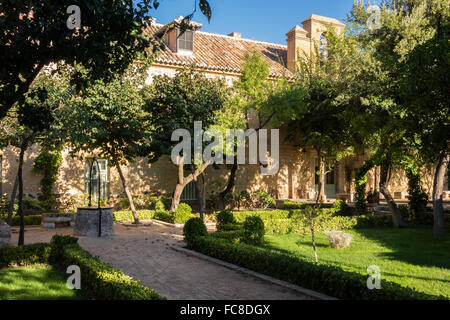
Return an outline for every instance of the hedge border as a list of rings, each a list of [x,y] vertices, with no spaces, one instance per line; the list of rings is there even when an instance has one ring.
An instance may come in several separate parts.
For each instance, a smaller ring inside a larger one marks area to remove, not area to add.
[[[22,266],[40,263],[44,263],[52,265],[60,269],[64,270],[71,265],[76,265],[80,267],[81,273],[82,287],[96,299],[107,300],[165,300],[165,298],[160,296],[154,291],[140,284],[140,281],[134,280],[122,272],[103,262],[97,257],[95,257],[78,245],[77,238],[66,236],[54,235],[50,244],[40,243],[15,247],[11,246],[0,247],[0,268],[9,267],[16,265]]]
[[[277,252],[251,245],[231,243],[224,239],[208,236],[206,237],[198,237],[190,242],[189,248],[204,254],[284,281],[342,299],[371,300],[399,300],[422,299],[447,299],[441,296],[425,294],[389,281],[382,281],[382,290],[368,290],[367,285],[367,277],[361,274],[345,271],[336,266],[321,264],[317,265],[290,255]]]

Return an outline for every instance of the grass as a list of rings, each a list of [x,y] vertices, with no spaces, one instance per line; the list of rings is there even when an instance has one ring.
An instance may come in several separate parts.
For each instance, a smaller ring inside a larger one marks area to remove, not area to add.
[[[90,299],[82,290],[72,290],[67,287],[66,282],[66,278],[58,271],[53,269],[50,265],[37,264],[32,266],[22,267],[13,267],[0,270],[0,300],[73,300]]]
[[[366,275],[367,266],[376,265],[381,269],[381,279],[388,280],[424,293],[447,296],[450,300],[450,234],[442,239],[434,239],[430,228],[410,228],[406,229],[366,229],[346,231],[354,236],[350,247],[340,250],[331,248],[327,237],[323,234],[317,234],[316,243],[319,259],[319,263],[336,265],[345,270]],[[294,255],[301,259],[313,261],[313,252],[310,235],[287,234],[289,235],[265,236],[265,243],[262,247]]]

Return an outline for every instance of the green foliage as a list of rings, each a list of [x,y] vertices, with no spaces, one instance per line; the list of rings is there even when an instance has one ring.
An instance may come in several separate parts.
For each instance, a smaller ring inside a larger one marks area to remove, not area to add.
[[[0,268],[8,267],[16,265],[22,266],[35,264],[38,263],[48,263],[51,251],[49,244],[39,243],[34,244],[19,246],[6,246],[0,247]]]
[[[173,214],[174,218],[173,219],[174,223],[181,224],[183,224],[187,222],[191,217],[192,210],[190,206],[188,204],[184,203],[180,203],[177,209]]]
[[[244,240],[245,236],[245,231],[241,229],[242,230],[237,230],[221,231],[213,233],[210,236],[213,238],[217,238],[224,239],[228,241],[236,243],[245,242]]]
[[[256,216],[250,216],[245,219],[245,220],[243,224],[243,228],[244,232],[242,240],[246,243],[251,244],[259,244],[263,242],[265,231],[264,227],[264,223],[260,217]]]
[[[335,214],[343,216],[345,216],[349,215],[349,208],[346,202],[342,200],[337,200],[333,203],[333,207],[335,211]]]
[[[51,210],[55,206],[56,202],[55,196],[53,191],[53,187],[57,180],[58,170],[60,166],[63,159],[61,152],[61,147],[57,147],[55,150],[51,150],[48,148],[44,147],[40,150],[39,154],[34,163],[33,172],[43,174],[43,176],[40,182],[42,195],[39,199],[44,206],[46,210]]]
[[[225,225],[233,224],[235,222],[235,218],[232,212],[225,210],[224,211],[220,211],[217,216],[217,228],[218,230],[222,230],[222,227]]]
[[[356,211],[360,214],[365,214],[367,210],[366,197],[367,172],[372,167],[372,163],[366,162],[363,166],[358,169],[355,174],[355,187],[356,191],[355,198],[355,205]]]
[[[421,184],[420,173],[412,169],[408,169],[410,170],[406,170],[406,175],[408,179],[408,197],[409,203],[408,205],[412,220],[417,223],[424,223],[426,219],[426,207],[428,200],[428,195]]]
[[[256,199],[255,203],[255,207],[258,208],[266,209],[269,208],[273,208],[276,206],[276,202],[272,195],[268,193],[261,191],[257,191],[255,194]]]
[[[166,207],[163,201],[161,200],[157,200],[155,203],[154,207],[155,207],[156,212],[166,211]]]
[[[82,287],[92,292],[96,299],[105,300],[160,300],[164,299],[153,290],[141,285],[139,281],[134,280],[121,271],[117,270],[93,256],[88,252],[83,249],[76,243],[77,239],[66,236],[61,236],[55,235],[51,241],[51,253],[49,261],[65,269],[70,265],[76,265],[80,267],[82,278]]]
[[[396,283],[383,281],[381,290],[367,290],[367,276],[357,273],[345,271],[336,266],[321,264],[317,265],[313,263],[288,254],[240,243],[236,243],[215,237],[196,237],[191,244],[191,248],[206,255],[244,267],[300,286],[305,287],[342,299],[357,299],[380,300],[403,299],[438,299],[442,297],[420,293],[408,288],[403,287]]]
[[[200,236],[207,236],[208,234],[206,227],[201,218],[190,218],[185,224],[183,228],[183,232],[184,238],[189,248],[193,240],[194,239]]]
[[[131,211],[116,211],[112,213],[114,217],[114,222],[124,222],[133,221],[134,219]],[[153,218],[155,214],[155,211],[151,210],[138,210],[137,213],[139,220],[149,220]]]
[[[235,231],[242,230],[243,228],[243,224],[241,223],[230,223],[226,224],[220,224],[220,228],[218,224],[217,229],[217,230],[222,231]]]
[[[42,224],[42,215],[27,215],[25,216],[24,217],[24,222],[25,226],[40,225]],[[20,226],[20,216],[16,215],[12,217],[12,226]],[[7,215],[3,215],[5,216],[0,216],[0,218],[6,221],[7,221]]]
[[[148,113],[149,123],[152,129],[152,138],[148,153],[151,161],[156,161],[163,155],[170,155],[173,147],[178,143],[172,140],[172,132],[177,129],[183,128],[190,131],[193,137],[193,121],[202,121],[202,126],[205,130],[215,123],[215,112],[221,109],[226,99],[226,88],[222,80],[216,79],[207,79],[203,74],[195,72],[193,68],[180,70],[173,78],[166,75],[154,77],[152,85],[147,88],[144,110]]]
[[[164,209],[162,210],[168,210],[170,208],[172,201],[172,197],[168,196],[161,196],[160,199],[164,206]],[[159,207],[162,207],[160,204]]]
[[[2,31],[0,38],[1,57],[5,57],[0,69],[0,87],[2,88],[0,98],[0,120],[4,117],[10,108],[26,94],[32,83],[43,67],[52,62],[63,61],[67,64],[74,65],[78,63],[84,65],[90,74],[90,79],[109,79],[114,73],[121,73],[136,56],[144,52],[148,52],[147,48],[152,47],[152,42],[143,33],[148,10],[152,8],[153,0],[143,5],[135,6],[132,0],[113,2],[93,0],[75,3],[80,7],[82,28],[78,30],[71,30],[65,25],[68,18],[66,8],[74,3],[64,0],[48,2],[33,0],[27,1],[1,2],[0,7],[2,14]],[[81,80],[78,74],[74,74],[70,79],[80,87],[89,80]],[[115,21],[115,27],[111,28],[111,21]],[[14,42],[13,46],[8,44]]]

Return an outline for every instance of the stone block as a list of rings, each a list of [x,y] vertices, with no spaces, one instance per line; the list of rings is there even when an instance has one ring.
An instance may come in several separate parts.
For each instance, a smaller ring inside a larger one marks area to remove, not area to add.
[[[75,235],[84,236],[95,237],[99,237],[99,212],[98,208],[78,208],[75,218],[75,225],[74,229]],[[114,221],[113,217],[112,208],[108,207],[109,208],[101,208],[101,237],[114,236]]]

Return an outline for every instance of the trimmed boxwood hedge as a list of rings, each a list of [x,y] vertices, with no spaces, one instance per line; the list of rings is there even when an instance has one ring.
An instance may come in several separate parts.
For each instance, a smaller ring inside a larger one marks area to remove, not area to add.
[[[332,296],[343,299],[393,300],[398,299],[444,299],[444,297],[421,293],[395,283],[382,280],[381,289],[377,290],[368,290],[367,285],[367,277],[361,274],[345,271],[335,266],[323,264],[317,265],[290,255],[262,248],[241,243],[237,244],[224,239],[208,236],[206,237],[198,237],[190,242],[190,248],[206,255],[232,263],[270,276]]]
[[[28,215],[24,216],[24,223],[29,226],[32,225],[41,225],[42,223],[42,215]],[[20,216],[16,215],[12,217],[12,226],[20,226]],[[7,221],[7,216],[1,216],[0,219]]]
[[[41,243],[34,244],[19,246],[6,246],[0,247],[0,268],[3,268],[17,265],[18,266],[22,266],[40,263],[48,263],[51,252],[51,247],[49,244]]]
[[[83,249],[77,243],[77,238],[66,236],[55,235],[51,241],[51,245],[52,249],[49,261],[64,268],[64,269],[71,265],[76,265],[80,267],[82,278],[82,287],[87,289],[94,295],[96,299],[111,300],[163,300],[164,298],[160,296],[153,290],[141,285],[139,281],[134,280],[120,271],[115,269]]]
[[[21,246],[17,247],[7,246],[0,248],[0,268],[18,265],[29,265],[37,263],[49,263],[63,270],[72,265],[76,265],[80,267],[81,272],[82,288],[91,293],[96,299],[115,300],[165,300],[153,290],[141,285],[139,281],[134,280],[121,271],[117,270],[93,256],[88,252],[81,248],[77,243],[78,239],[73,237],[56,235],[52,239],[50,244],[41,243]]]
[[[116,222],[129,222],[134,221],[134,219],[131,211],[117,211],[113,213],[115,223]],[[155,214],[155,210],[138,210],[137,213],[139,220],[149,220],[153,218]]]

